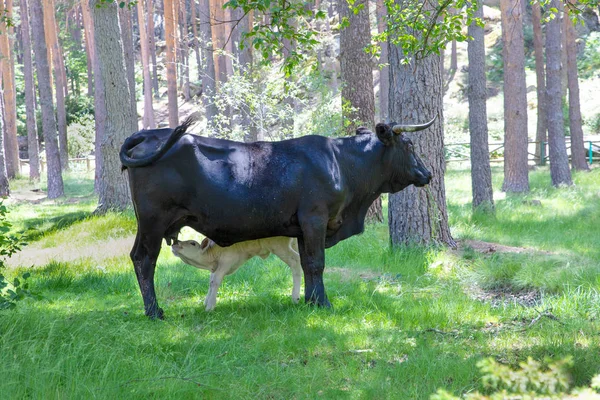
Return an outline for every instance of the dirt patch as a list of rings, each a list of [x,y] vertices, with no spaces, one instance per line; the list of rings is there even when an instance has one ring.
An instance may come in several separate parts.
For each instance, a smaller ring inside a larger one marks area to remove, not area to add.
[[[97,262],[110,258],[126,255],[130,252],[136,236],[131,236],[127,237],[110,239],[106,241],[94,243],[85,246],[61,247],[42,248],[33,244],[25,247],[18,253],[6,261],[9,267],[38,267],[46,265],[52,261],[59,262],[71,262],[86,259],[91,259]]]
[[[489,254],[499,252],[504,253],[523,254],[530,253],[541,254],[545,254],[549,255],[554,253],[530,248],[522,247],[518,247],[508,246],[496,243],[487,242],[475,240],[461,240],[458,244],[457,250],[462,251],[468,248],[470,248],[480,253]]]
[[[511,288],[502,288],[485,290],[477,286],[471,286],[465,290],[466,294],[473,299],[491,304],[491,306],[495,308],[518,304],[524,307],[534,307],[540,304],[541,300],[541,293],[537,290],[515,290]]]

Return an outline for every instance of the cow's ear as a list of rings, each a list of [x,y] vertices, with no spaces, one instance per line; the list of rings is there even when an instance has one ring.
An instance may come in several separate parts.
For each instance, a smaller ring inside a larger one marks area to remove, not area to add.
[[[390,126],[384,123],[378,123],[376,126],[376,134],[380,141],[386,145],[391,145],[393,141],[394,137],[394,134]]]
[[[367,128],[365,127],[360,126],[362,127],[358,127],[356,131],[356,135],[364,135],[373,133]]]

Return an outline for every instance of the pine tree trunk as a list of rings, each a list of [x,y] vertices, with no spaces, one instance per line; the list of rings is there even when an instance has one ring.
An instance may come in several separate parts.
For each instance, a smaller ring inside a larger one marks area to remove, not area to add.
[[[202,80],[202,65],[200,53],[200,49],[197,24],[198,26],[197,11],[197,7],[196,0],[191,0],[191,11],[192,25],[193,41],[193,45],[195,52],[197,66],[198,80]]]
[[[43,4],[44,6],[44,19],[46,32],[46,37],[49,53],[51,53],[52,68],[54,71],[56,106],[56,111],[61,168],[65,171],[69,169],[68,158],[68,150],[67,129],[66,114],[65,91],[66,82],[63,68],[62,54],[58,40],[57,28],[55,16],[55,8],[53,0],[45,0]]]
[[[214,101],[214,97],[216,93],[216,74],[213,51],[214,45],[212,41],[212,29],[210,17],[210,5],[209,0],[200,0],[199,4],[200,8],[200,33],[201,37],[200,41],[203,48],[203,64],[204,68],[202,78],[202,98],[205,109],[208,130],[212,132],[213,121],[218,112]]]
[[[6,168],[6,163],[4,151],[4,135],[1,133],[4,132],[4,109],[3,94],[2,85],[0,85],[0,196],[5,197],[10,195],[9,181]]]
[[[542,143],[547,141],[547,129],[546,92],[545,69],[543,49],[543,37],[541,23],[541,6],[537,1],[532,4],[532,14],[533,38],[535,57],[536,81],[537,105],[537,118],[536,141],[536,162],[538,165],[543,163],[542,156]]]
[[[374,129],[374,112],[375,108],[374,101],[373,78],[370,56],[365,52],[365,48],[370,44],[369,4],[364,0],[358,0],[353,7],[365,6],[357,13],[351,11],[347,2],[343,1],[338,3],[340,19],[348,18],[349,25],[340,31],[340,58],[342,86],[342,110],[345,132],[349,135],[353,135],[359,126],[365,126],[372,130]]]
[[[524,61],[524,45],[522,15],[523,8],[520,0],[501,0],[501,11],[504,65],[504,118],[505,122],[504,173],[504,181],[502,190],[508,192],[529,192],[528,163],[527,103]]]
[[[190,89],[189,68],[189,52],[188,39],[189,37],[187,19],[186,2],[185,0],[181,0],[180,9],[181,25],[182,35],[181,33],[182,51],[182,58],[184,59],[184,63],[182,64],[183,74],[183,93],[185,101],[190,101],[191,97]]]
[[[473,209],[488,212],[494,212],[494,205],[488,141],[487,110],[486,104],[487,96],[485,68],[485,54],[484,29],[473,22],[468,29],[468,33],[473,39],[468,42],[468,89],[470,144]],[[483,1],[479,0],[479,6],[474,16],[483,20]]]
[[[380,67],[380,78],[379,101],[379,113],[381,121],[388,121],[389,103],[389,90],[390,84],[389,80],[388,49],[388,43],[381,43],[381,52],[379,61]],[[377,11],[378,33],[383,33],[386,29],[387,10],[383,0],[377,0]]]
[[[94,58],[95,50],[93,30],[93,23],[87,0],[82,1],[82,13],[84,29],[86,49],[87,69],[87,76],[88,86],[87,93],[90,97],[94,95],[93,62]]]
[[[127,82],[130,95],[129,100],[132,118],[131,125],[134,129],[128,134],[131,134],[138,130],[137,117],[137,107],[135,85],[135,54],[133,42],[132,15],[131,10],[126,6],[124,7],[119,7],[119,20],[122,37],[122,43],[124,51],[124,56],[126,71]]]
[[[179,125],[178,109],[177,86],[176,58],[175,47],[176,40],[175,25],[176,20],[174,2],[179,0],[164,0],[164,7],[165,34],[166,38],[166,52],[165,59],[167,75],[167,90],[168,100],[169,126],[173,128]]]
[[[4,143],[6,167],[7,173],[9,178],[15,178],[19,172],[19,161],[17,135],[17,121],[16,98],[14,68],[14,58],[12,54],[11,38],[13,29],[7,26],[3,21],[0,21],[0,64],[4,89],[4,121],[5,125],[4,134]],[[7,17],[12,19],[12,1],[8,0],[6,6],[5,10],[3,1],[0,1],[0,15],[4,16],[5,11]]]
[[[457,55],[457,44],[456,40],[452,40],[451,45],[451,57],[450,70],[455,72],[458,68]]]
[[[35,98],[35,90],[33,70],[31,42],[29,18],[29,12],[27,4],[27,0],[20,0],[20,11],[23,49],[23,68],[26,110],[26,122],[28,142],[29,174],[30,181],[40,181],[40,169],[39,148],[36,119]]]
[[[391,242],[395,245],[410,243],[428,244],[433,243],[445,244],[454,247],[455,243],[451,236],[448,221],[444,182],[445,164],[443,144],[443,104],[442,97],[443,83],[440,66],[440,57],[432,55],[418,61],[416,65],[401,65],[403,56],[399,47],[389,44],[390,70],[390,119],[402,123],[421,123],[436,117],[435,123],[426,131],[409,134],[414,143],[415,153],[421,155],[422,160],[434,177],[427,188],[417,188],[412,185],[395,194],[389,194],[389,226]]]
[[[144,0],[142,0],[138,0],[137,6],[138,24],[140,36],[141,53],[143,74],[144,108],[143,123],[142,129],[154,129],[156,126],[154,118],[154,113],[152,99],[152,81],[150,71],[150,65],[149,44],[145,29],[144,4]],[[145,0],[146,1],[153,1],[151,0]]]
[[[566,42],[567,62],[566,66],[568,78],[568,91],[569,117],[571,140],[571,165],[573,170],[589,171],[589,167],[587,163],[583,136],[582,119],[580,103],[577,63],[577,54],[576,33],[574,25],[568,15],[564,15],[564,23]],[[574,0],[570,0],[573,5]]]
[[[553,186],[566,185],[571,185],[572,183],[566,147],[562,106],[561,86],[561,24],[559,18],[555,18],[546,23],[546,66],[547,86],[548,136],[551,178]],[[559,0],[551,0],[550,7],[558,7]]]
[[[42,113],[42,127],[45,146],[47,169],[48,198],[53,199],[63,196],[64,192],[64,188],[61,170],[61,164],[58,145],[56,123],[54,111],[52,89],[50,77],[50,67],[48,61],[48,56],[42,4],[41,0],[30,0],[31,22],[39,95],[39,102]]]
[[[160,98],[159,90],[158,77],[157,65],[156,52],[155,31],[154,20],[154,13],[153,0],[147,0],[147,31],[149,42],[149,49],[150,55],[152,59],[152,80],[154,95],[155,98]]]
[[[100,154],[103,166],[99,182],[99,203],[96,212],[105,212],[112,209],[122,210],[130,205],[130,194],[126,176],[121,171],[121,164],[119,158],[119,149],[124,140],[138,128],[132,124],[135,120],[132,114],[129,87],[119,20],[118,5],[116,1],[91,0],[90,5],[94,22],[96,50],[101,80],[103,84],[106,115],[106,131],[100,146]],[[100,8],[95,6],[101,4]]]

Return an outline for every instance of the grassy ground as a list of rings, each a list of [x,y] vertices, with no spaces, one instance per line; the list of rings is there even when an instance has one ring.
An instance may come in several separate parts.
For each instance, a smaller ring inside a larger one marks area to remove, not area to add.
[[[506,196],[496,191],[497,218],[471,216],[469,171],[454,169],[447,176],[449,211],[454,234],[462,242],[459,250],[408,247],[389,251],[386,225],[369,226],[366,232],[328,250],[325,280],[333,311],[291,304],[291,273],[279,259],[255,260],[224,281],[215,312],[205,313],[201,304],[208,288],[208,273],[185,265],[163,248],[157,273],[158,298],[168,317],[164,322],[145,319],[140,295],[127,252],[113,251],[115,241],[130,239],[136,228],[132,213],[93,217],[92,180],[75,176],[67,180],[71,200],[34,204],[26,202],[10,205],[16,230],[32,233],[33,242],[22,253],[60,248],[51,258],[28,258],[33,265],[31,285],[45,297],[42,301],[26,300],[14,311],[0,312],[0,392],[3,398],[377,398],[412,399],[427,398],[440,387],[459,394],[480,388],[477,360],[489,356],[513,365],[527,358],[574,356],[572,373],[575,386],[588,385],[591,377],[600,371],[600,245],[600,170],[576,175],[574,188],[549,189],[549,172],[544,169],[531,173],[532,191],[527,196]],[[502,171],[495,171],[495,187],[499,187]],[[67,253],[81,253],[78,259],[64,258]]]

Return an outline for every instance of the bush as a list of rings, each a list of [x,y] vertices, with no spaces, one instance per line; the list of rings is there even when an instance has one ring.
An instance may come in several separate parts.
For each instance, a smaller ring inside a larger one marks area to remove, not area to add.
[[[77,121],[71,124],[67,127],[68,145],[68,155],[73,158],[84,157],[93,152],[95,140],[95,124],[93,119],[89,116],[84,116]]]
[[[83,118],[94,118],[94,100],[92,97],[84,96],[71,96],[66,99],[66,111],[67,125],[71,125],[73,123],[79,121]]]
[[[5,218],[8,211],[5,205],[0,201],[0,310],[4,309],[8,309],[16,307],[17,302],[27,297],[33,297],[36,295],[29,290],[27,280],[31,274],[27,272],[21,275],[21,280],[17,277],[10,283],[3,273],[6,268],[6,259],[21,250],[21,247],[26,245],[22,237],[12,236],[8,234],[12,224]]]
[[[586,39],[584,51],[582,55],[578,57],[578,71],[580,79],[586,79],[591,78],[597,75],[600,68],[600,51],[597,50],[600,48],[600,32],[591,32]]]

